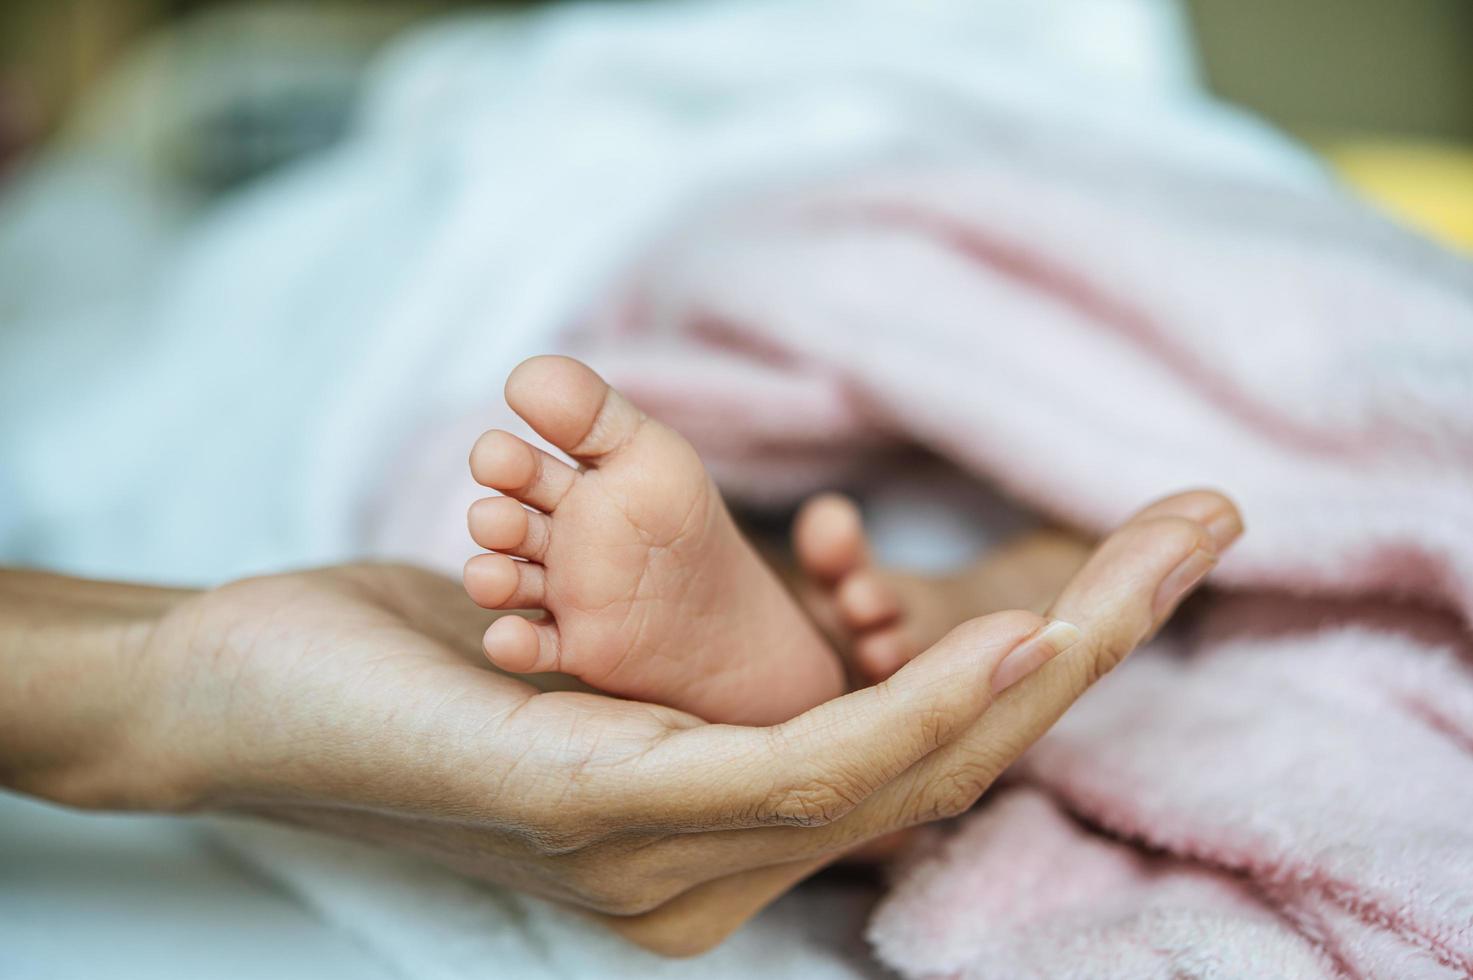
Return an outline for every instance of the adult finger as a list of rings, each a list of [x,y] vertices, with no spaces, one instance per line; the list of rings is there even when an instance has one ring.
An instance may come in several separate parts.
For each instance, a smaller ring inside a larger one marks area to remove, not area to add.
[[[662,841],[642,854],[647,868],[680,869],[673,877],[702,883],[690,889],[671,888],[673,899],[645,915],[619,920],[614,927],[638,943],[674,955],[694,953],[713,945],[774,898],[854,844],[904,826],[962,812],[1097,679],[1118,663],[1171,612],[1178,600],[1200,580],[1199,558],[1204,551],[1214,556],[1216,542],[1236,538],[1213,533],[1191,516],[1221,528],[1242,527],[1234,505],[1221,495],[1199,491],[1167,498],[1148,507],[1104,541],[1062,593],[1051,613],[1080,623],[1082,640],[1001,695],[964,733],[945,743],[875,793],[847,817],[816,828],[789,827],[684,835]],[[989,616],[955,630],[915,662],[990,643]]]
[[[1107,538],[1065,588],[1048,614],[1075,622],[1083,633],[1079,643],[1010,689],[968,731],[895,781],[875,806],[886,810],[878,820],[881,831],[966,811],[989,785],[1063,714],[1096,681],[1110,671],[1156,629],[1209,572],[1217,557],[1212,535],[1203,525],[1171,513],[1171,498],[1137,516]],[[1237,515],[1231,503],[1219,496],[1221,506]]]
[[[818,829],[773,828],[690,836],[663,844],[668,860],[690,865],[698,854],[710,876],[731,873],[765,862],[775,864],[829,854],[896,829],[963,813],[1080,695],[1135,648],[1193,587],[1202,551],[1211,554],[1211,536],[1199,523],[1169,514],[1169,500],[1166,511],[1148,509],[1106,539],[1067,586],[1049,614],[1079,625],[1081,640],[1002,693],[965,731],[944,743],[873,794],[845,818]],[[925,653],[922,658],[974,648],[989,641],[991,615],[965,623]]]
[[[681,832],[773,826],[814,827],[837,821],[914,763],[967,730],[993,701],[995,675],[1008,676],[1007,663],[1044,661],[1078,638],[1069,624],[1054,624],[1029,612],[1005,612],[977,620],[968,643],[939,644],[885,682],[823,704],[784,724],[763,729],[710,725],[676,731],[640,758],[638,767],[609,770],[611,784],[596,793],[607,817],[611,803],[623,827]]]

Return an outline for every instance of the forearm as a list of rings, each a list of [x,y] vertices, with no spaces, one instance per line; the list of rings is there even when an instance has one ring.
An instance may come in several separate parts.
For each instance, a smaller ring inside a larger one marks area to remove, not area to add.
[[[135,807],[153,802],[140,798],[129,775],[139,731],[150,704],[138,680],[150,633],[162,616],[190,592],[83,580],[31,571],[0,570],[0,785],[60,803],[92,807]]]

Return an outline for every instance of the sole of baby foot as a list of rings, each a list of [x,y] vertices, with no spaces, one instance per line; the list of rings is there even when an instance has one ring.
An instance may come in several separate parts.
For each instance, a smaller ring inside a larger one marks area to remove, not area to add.
[[[606,693],[673,706],[713,722],[770,725],[844,692],[843,668],[812,623],[737,528],[693,447],[675,431],[642,413],[589,367],[568,357],[543,356],[522,363],[506,381],[507,404],[542,437],[577,465],[501,430],[486,432],[471,451],[471,472],[478,483],[502,494],[474,502],[468,518],[472,538],[490,553],[472,557],[464,571],[466,593],[484,608],[546,611],[542,620],[502,616],[487,630],[484,647],[489,660],[509,672],[565,672]]]

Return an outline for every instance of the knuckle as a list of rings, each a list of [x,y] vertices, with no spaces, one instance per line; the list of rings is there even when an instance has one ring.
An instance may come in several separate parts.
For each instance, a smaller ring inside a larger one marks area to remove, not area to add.
[[[916,721],[917,727],[924,751],[928,753],[947,744],[956,726],[952,715],[938,707],[928,706],[919,711]]]
[[[1086,637],[1080,654],[1071,662],[1077,665],[1080,673],[1075,689],[1076,697],[1117,667],[1151,631],[1150,612],[1142,610],[1132,615],[1122,614],[1112,628],[1102,628],[1095,631],[1094,635]]]
[[[1087,648],[1087,655],[1079,659],[1084,673],[1080,687],[1081,692],[1096,683],[1121,663],[1132,647],[1124,643],[1098,642],[1090,644]]]
[[[837,780],[829,778],[815,778],[798,785],[785,788],[774,794],[762,812],[763,822],[787,826],[818,827],[830,824],[846,815],[854,809],[862,795]]]
[[[1082,642],[1069,652],[1069,657],[1063,661],[1063,667],[1059,675],[1063,684],[1063,692],[1072,700],[1078,698],[1122,662],[1135,646],[1132,637],[1139,635],[1134,621],[1118,623],[1116,629],[1086,635]]]
[[[924,823],[960,816],[971,808],[996,777],[996,770],[989,764],[969,763],[956,767],[930,784],[913,800],[908,817],[909,823]]]

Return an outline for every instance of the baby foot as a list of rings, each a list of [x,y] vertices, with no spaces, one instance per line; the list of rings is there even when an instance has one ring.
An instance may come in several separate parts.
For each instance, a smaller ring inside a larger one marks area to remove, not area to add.
[[[1011,607],[1043,612],[1090,553],[1087,542],[1064,532],[1048,530],[1027,533],[990,552],[974,564],[950,574],[933,576],[882,569],[872,561],[858,506],[839,494],[822,494],[804,503],[793,526],[793,550],[808,583],[801,591],[810,613],[845,657],[858,680],[871,684],[883,680],[964,620]]]
[[[536,621],[510,616],[499,618],[485,633],[484,650],[494,664],[512,673],[565,672],[611,694],[678,707],[713,722],[770,725],[844,692],[843,668],[807,617],[737,529],[694,449],[677,433],[640,412],[584,364],[562,356],[530,358],[512,372],[505,386],[506,402],[540,435],[583,465],[580,470],[504,431],[487,431],[471,451],[471,469],[476,481],[505,495],[475,501],[468,517],[473,540],[494,553],[475,556],[465,565],[464,585],[471,598],[486,609],[544,609],[550,616]]]

